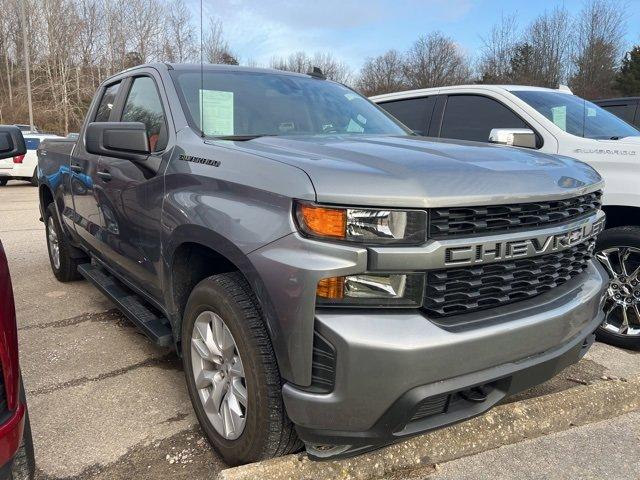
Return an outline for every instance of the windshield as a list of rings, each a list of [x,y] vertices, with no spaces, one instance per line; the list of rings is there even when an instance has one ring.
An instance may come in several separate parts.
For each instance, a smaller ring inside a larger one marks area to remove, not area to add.
[[[524,101],[564,131],[577,136],[594,139],[617,139],[630,136],[636,136],[640,135],[639,131],[618,117],[596,105],[579,97],[565,93],[541,91],[512,91],[513,94]]]
[[[174,71],[171,75],[181,95],[186,113],[191,116],[191,124],[208,136],[227,136],[250,137],[256,136],[358,134],[407,135],[408,131],[363,97],[346,87],[329,81],[305,77],[265,72],[221,71],[204,71],[204,88],[202,88],[200,71]]]

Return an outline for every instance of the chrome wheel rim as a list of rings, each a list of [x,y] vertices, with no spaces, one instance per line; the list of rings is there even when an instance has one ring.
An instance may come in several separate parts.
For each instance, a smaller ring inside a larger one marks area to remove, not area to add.
[[[219,435],[228,440],[236,440],[242,433],[246,424],[247,410],[247,391],[245,375],[242,361],[232,334],[219,315],[210,311],[203,311],[196,319],[192,333],[191,346],[192,369],[198,396],[209,421]]]
[[[49,217],[47,224],[47,236],[49,248],[50,253],[52,262],[57,271],[60,267],[60,250],[58,238],[56,232],[53,221],[53,217]]]
[[[596,257],[605,268],[609,276],[609,286],[605,295],[604,304],[605,320],[600,327],[606,331],[620,335],[629,336],[640,336],[640,248],[623,246],[604,249],[597,253]]]

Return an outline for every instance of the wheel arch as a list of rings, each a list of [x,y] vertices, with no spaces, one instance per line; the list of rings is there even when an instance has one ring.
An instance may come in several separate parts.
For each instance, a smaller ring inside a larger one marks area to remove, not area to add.
[[[163,253],[165,268],[164,282],[165,288],[165,303],[170,318],[178,353],[181,331],[182,319],[188,298],[195,285],[209,276],[234,271],[241,273],[255,294],[264,316],[266,328],[271,340],[282,376],[289,377],[291,369],[287,350],[272,302],[261,278],[247,256],[231,242],[217,233],[204,227],[193,225],[186,225],[176,228]]]
[[[640,207],[633,206],[613,205],[606,205],[602,208],[606,215],[606,229],[624,226],[640,226]]]

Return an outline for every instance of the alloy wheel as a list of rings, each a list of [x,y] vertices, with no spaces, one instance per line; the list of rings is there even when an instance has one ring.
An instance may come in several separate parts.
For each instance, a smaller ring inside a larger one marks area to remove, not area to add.
[[[601,326],[602,329],[615,334],[629,336],[635,336],[640,335],[640,248],[622,246],[603,249],[597,253],[596,257],[609,273],[609,286],[605,295],[604,304],[605,319]]]
[[[52,261],[54,266],[56,270],[60,270],[60,249],[58,237],[54,226],[53,217],[49,217],[47,224],[47,238]]]
[[[203,311],[195,320],[191,341],[192,368],[199,399],[211,424],[222,437],[228,440],[236,440],[242,433],[246,424],[248,399],[244,368],[233,336],[221,317],[212,311]]]

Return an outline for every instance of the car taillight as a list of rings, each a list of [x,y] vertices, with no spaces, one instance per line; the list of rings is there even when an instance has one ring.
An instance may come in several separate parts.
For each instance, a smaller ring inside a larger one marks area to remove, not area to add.
[[[17,329],[13,294],[6,256],[1,243],[0,244],[0,362],[4,379],[4,385],[8,409],[13,411],[18,407],[19,395],[19,369],[18,352]]]
[[[14,156],[13,158],[13,162],[16,164],[22,164],[25,157],[24,153],[23,155]]]

